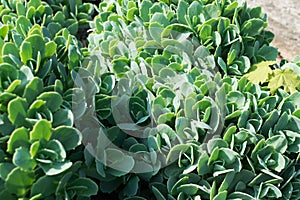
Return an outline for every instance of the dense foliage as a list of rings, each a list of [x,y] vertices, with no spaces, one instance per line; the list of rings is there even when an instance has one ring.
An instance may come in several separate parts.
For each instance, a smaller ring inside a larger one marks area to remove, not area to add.
[[[207,199],[215,200],[236,199],[298,199],[300,195],[300,126],[299,57],[293,62],[282,61],[276,65],[277,49],[269,45],[275,35],[266,30],[268,17],[259,8],[249,8],[243,0],[163,0],[159,1],[109,0],[100,2],[90,1],[85,3],[80,0],[6,0],[1,0],[0,8],[0,199],[125,199],[129,200],[148,199],[168,200]]]

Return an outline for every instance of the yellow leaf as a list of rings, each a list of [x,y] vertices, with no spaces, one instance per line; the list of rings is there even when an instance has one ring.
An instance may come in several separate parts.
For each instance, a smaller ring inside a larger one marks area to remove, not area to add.
[[[276,61],[265,61],[258,63],[252,66],[249,73],[245,74],[244,77],[245,77],[252,82],[257,84],[266,82],[268,79],[269,74],[273,73],[272,72],[272,68],[271,70],[270,65],[272,65],[276,64]]]

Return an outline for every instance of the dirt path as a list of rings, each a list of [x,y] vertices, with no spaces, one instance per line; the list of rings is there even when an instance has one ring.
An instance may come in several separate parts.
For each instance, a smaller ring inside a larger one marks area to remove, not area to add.
[[[275,34],[275,38],[272,44],[278,48],[282,56],[287,59],[292,60],[296,55],[300,55],[300,0],[246,0],[249,6],[253,7],[258,6],[262,7],[263,12],[267,13],[269,25],[268,28],[270,30]]]

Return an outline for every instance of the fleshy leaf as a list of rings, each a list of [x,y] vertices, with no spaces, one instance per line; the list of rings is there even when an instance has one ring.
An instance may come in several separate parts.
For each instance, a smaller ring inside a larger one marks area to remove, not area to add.
[[[17,167],[18,168],[13,169],[8,175],[6,181],[6,186],[7,190],[13,194],[15,194],[18,196],[24,196],[30,188],[30,187],[33,183],[35,180],[34,176],[34,172],[26,172]]]
[[[46,101],[46,104],[49,109],[53,112],[57,110],[58,110],[61,105],[63,101],[63,100],[60,94],[56,92],[47,92],[43,93],[36,98],[40,100]]]
[[[77,195],[85,197],[89,197],[97,194],[98,188],[97,184],[90,179],[89,178],[85,178],[81,177],[83,178],[79,178],[72,182],[68,187],[68,189],[72,190],[73,189],[77,194]]]
[[[13,159],[13,163],[21,169],[25,171],[31,171],[35,168],[36,164],[35,160],[32,159],[28,148],[22,147],[18,147],[20,148],[17,148],[15,153],[14,154]]]
[[[12,154],[15,150],[17,148],[20,146],[24,146],[29,145],[29,132],[26,128],[22,127],[21,128],[15,129],[11,135],[10,138],[7,143],[7,151]]]
[[[8,117],[9,119],[13,124],[17,126],[21,126],[27,124],[25,120],[27,114],[26,113],[26,112],[28,108],[28,103],[22,98],[18,97],[13,100],[9,102],[8,107]]]
[[[61,126],[53,130],[51,139],[56,139],[60,141],[66,150],[70,150],[73,149],[78,146],[81,142],[82,137],[80,132],[76,129],[72,127],[62,126]]]
[[[51,129],[52,127],[50,122],[44,119],[43,119],[39,121],[34,125],[34,126],[31,132],[30,133],[30,140],[39,140],[43,139],[47,141],[49,141],[50,137],[51,137],[52,131]]]
[[[65,171],[71,167],[72,166],[72,162],[68,161],[64,162],[63,162],[48,164],[39,164],[39,165],[43,170],[46,174],[46,175],[51,176],[59,174]]]
[[[31,197],[35,195],[41,194],[41,197],[45,197],[44,198],[50,195],[55,193],[57,186],[59,182],[59,181],[58,177],[52,176],[43,176],[40,178],[32,185],[30,194]]]

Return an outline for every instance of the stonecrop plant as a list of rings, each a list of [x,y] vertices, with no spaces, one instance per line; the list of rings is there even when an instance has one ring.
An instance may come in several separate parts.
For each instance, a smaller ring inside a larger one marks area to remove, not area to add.
[[[0,199],[90,199],[163,200],[195,200],[206,199],[213,200],[300,199],[300,60],[297,56],[294,61],[282,60],[277,64],[278,49],[270,45],[275,35],[266,29],[268,24],[267,17],[260,7],[250,8],[244,0],[106,0],[102,1],[60,0],[0,0]]]

